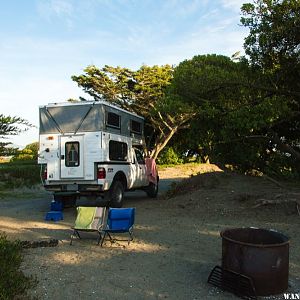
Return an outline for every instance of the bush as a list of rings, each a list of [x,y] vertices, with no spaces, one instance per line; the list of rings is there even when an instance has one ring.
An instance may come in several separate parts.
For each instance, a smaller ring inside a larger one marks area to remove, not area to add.
[[[0,268],[1,272],[0,281],[0,299],[3,300],[16,299],[20,295],[26,295],[26,290],[35,286],[37,281],[31,277],[26,277],[20,269],[20,267],[22,260],[22,249],[19,241],[8,241],[4,234],[0,234]]]
[[[0,180],[3,184],[4,188],[15,188],[19,187],[24,186],[30,187],[40,182],[40,167],[35,163],[34,165],[32,161],[25,161],[21,163],[4,163],[0,164]]]
[[[183,161],[174,150],[172,147],[168,147],[170,148],[165,149],[161,154],[158,159],[158,164],[163,165],[161,164],[170,165],[174,165],[183,163]]]
[[[33,161],[37,161],[38,156],[38,152],[39,146],[38,142],[35,142],[28,145],[22,150],[17,150],[17,153],[11,158],[11,162]]]

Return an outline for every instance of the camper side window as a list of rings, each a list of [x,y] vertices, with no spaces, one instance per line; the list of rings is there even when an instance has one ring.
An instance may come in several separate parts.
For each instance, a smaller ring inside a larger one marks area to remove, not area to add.
[[[110,112],[107,112],[107,115],[106,126],[115,128],[119,129],[121,128],[120,115]]]
[[[131,131],[132,133],[141,134],[142,132],[141,127],[142,129],[141,124],[142,123],[132,120],[131,120]]]
[[[115,141],[111,140],[109,143],[109,158],[110,160],[123,161],[127,161],[128,153],[128,148],[126,143]]]

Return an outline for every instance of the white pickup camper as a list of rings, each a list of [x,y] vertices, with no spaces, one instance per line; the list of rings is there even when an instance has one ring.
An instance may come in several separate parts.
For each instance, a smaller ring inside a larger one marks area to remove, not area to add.
[[[142,149],[144,141],[144,118],[112,105],[105,101],[83,101],[81,102],[53,103],[39,108],[40,121],[39,154],[38,162],[41,166],[43,183],[46,190],[54,193],[54,198],[64,201],[77,199],[81,196],[104,197],[110,201],[110,205],[116,207],[122,207],[124,191],[128,190],[143,189],[151,197],[157,197],[159,177],[146,167]]]

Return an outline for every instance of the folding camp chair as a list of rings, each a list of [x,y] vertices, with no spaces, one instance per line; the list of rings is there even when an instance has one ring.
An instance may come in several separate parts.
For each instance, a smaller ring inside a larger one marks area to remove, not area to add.
[[[106,235],[108,236],[111,243],[112,243],[117,239],[113,239],[111,235],[113,233],[128,233],[129,235],[127,242],[128,240],[128,245],[133,239],[132,233],[133,231],[133,227],[135,219],[135,208],[110,208],[108,212],[107,223],[107,224],[103,231],[105,233],[101,242],[101,246],[102,246],[105,239]],[[124,240],[120,240],[118,241],[122,241]]]
[[[97,232],[99,235],[97,243],[99,244],[101,240],[102,235],[101,233],[104,225],[104,221],[106,208],[104,207],[83,207],[79,206],[78,208],[77,206],[77,216],[75,222],[75,226],[71,228],[75,229],[74,230],[71,236],[70,246],[71,245],[72,245],[73,238],[77,236],[80,240],[81,238],[79,231],[90,232]]]

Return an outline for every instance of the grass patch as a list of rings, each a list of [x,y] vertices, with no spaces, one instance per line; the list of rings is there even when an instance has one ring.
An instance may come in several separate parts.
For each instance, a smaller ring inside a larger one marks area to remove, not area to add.
[[[157,164],[158,169],[162,169],[162,170],[166,168],[178,167],[183,168],[188,168],[196,166],[201,165],[201,163],[191,162],[187,163],[175,164]]]
[[[27,295],[27,290],[34,287],[37,283],[36,279],[32,277],[26,277],[20,269],[21,264],[22,260],[22,249],[21,245],[19,241],[11,241],[7,240],[6,235],[0,233],[0,268],[1,272],[0,281],[0,300],[21,299],[29,299]]]

